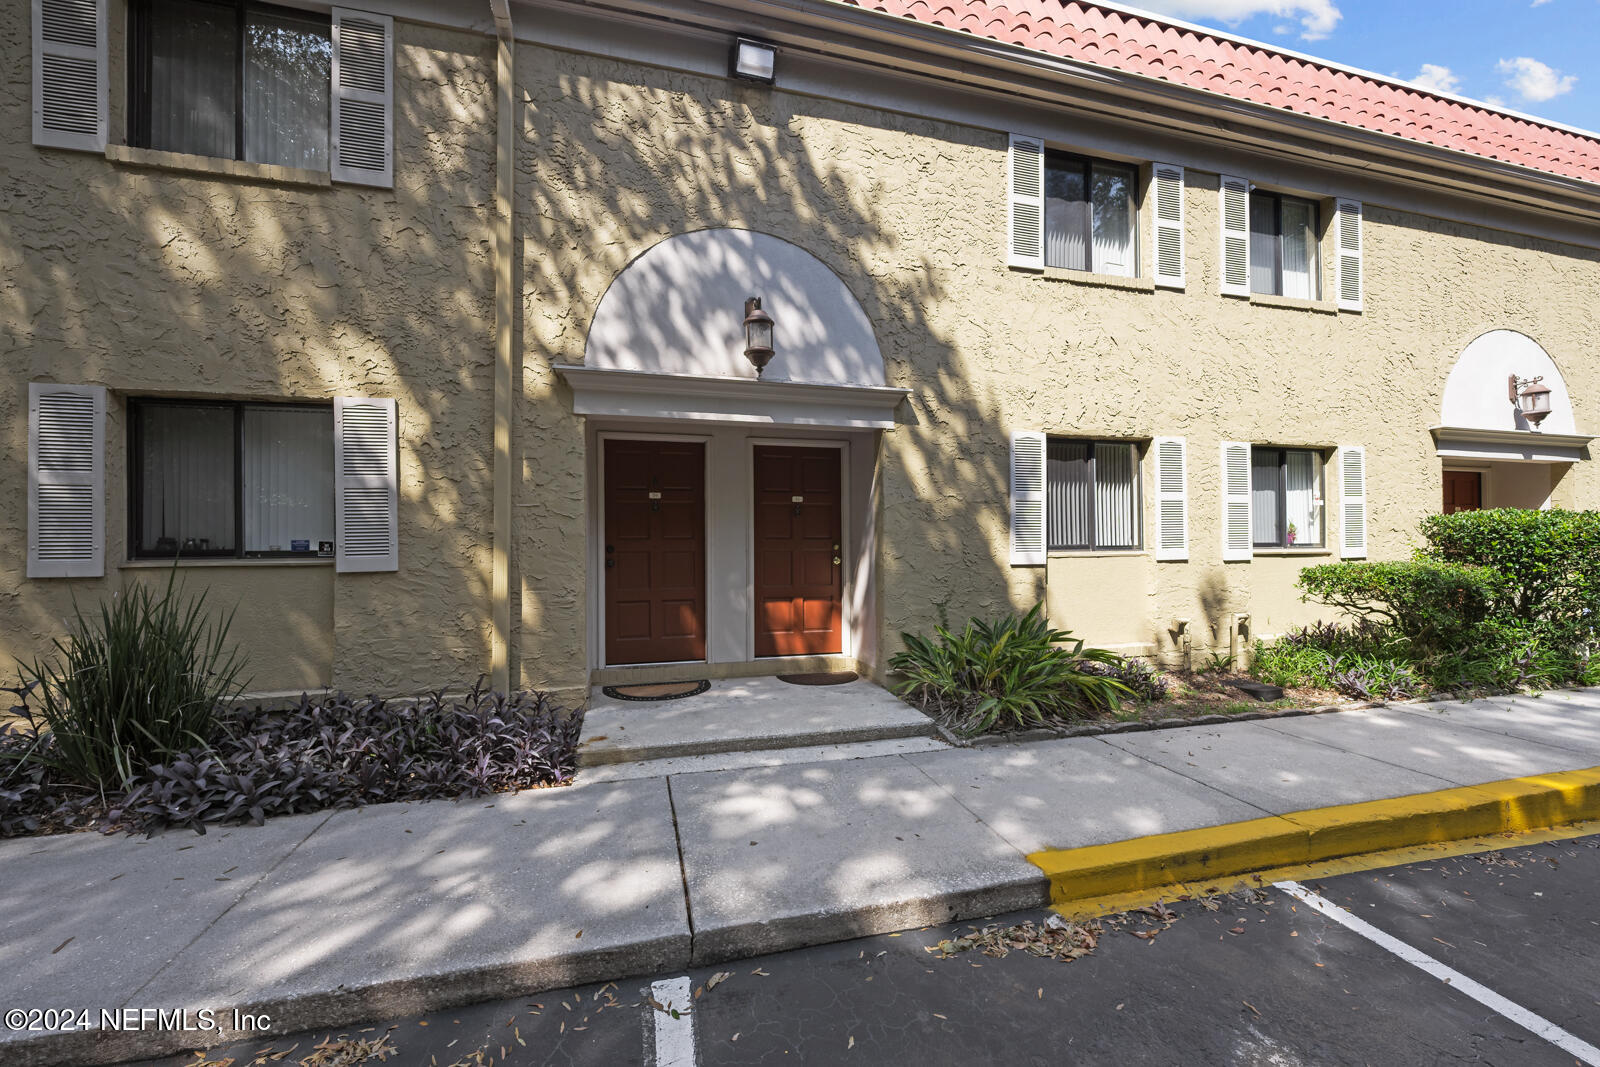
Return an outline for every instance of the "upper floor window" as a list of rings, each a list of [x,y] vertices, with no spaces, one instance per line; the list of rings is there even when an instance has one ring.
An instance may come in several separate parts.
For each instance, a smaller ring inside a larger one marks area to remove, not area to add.
[[[1323,544],[1321,454],[1311,450],[1258,447],[1251,448],[1251,520],[1253,545],[1258,548],[1318,547]]]
[[[1319,299],[1317,243],[1318,214],[1316,205],[1308,200],[1253,189],[1250,194],[1249,238],[1250,292],[1310,299]]]
[[[1050,437],[1046,447],[1046,519],[1048,549],[1135,549],[1140,545],[1137,447],[1127,441],[1097,441]]]
[[[134,0],[130,10],[129,141],[137,147],[322,171],[330,168],[330,106],[331,36],[329,15],[261,4],[204,0]]]
[[[1129,277],[1136,275],[1135,200],[1137,173],[1133,167],[1048,151],[1045,155],[1045,266]]]

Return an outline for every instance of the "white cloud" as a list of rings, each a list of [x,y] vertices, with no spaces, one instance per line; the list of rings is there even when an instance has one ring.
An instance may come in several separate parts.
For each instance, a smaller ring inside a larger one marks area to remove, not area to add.
[[[1460,79],[1449,67],[1425,62],[1417,73],[1407,80],[1426,90],[1445,93],[1457,93],[1460,88]]]
[[[1143,0],[1135,6],[1157,13],[1164,13],[1199,22],[1222,22],[1231,26],[1251,17],[1264,15],[1297,20],[1301,28],[1301,38],[1309,41],[1328,37],[1343,16],[1333,0]]]
[[[1551,0],[1532,0],[1531,7],[1537,8],[1551,2]]]
[[[1519,57],[1512,59],[1501,59],[1495,68],[1505,79],[1505,84],[1527,100],[1537,102],[1545,101],[1570,92],[1578,81],[1577,75],[1566,75],[1542,62],[1529,57]]]

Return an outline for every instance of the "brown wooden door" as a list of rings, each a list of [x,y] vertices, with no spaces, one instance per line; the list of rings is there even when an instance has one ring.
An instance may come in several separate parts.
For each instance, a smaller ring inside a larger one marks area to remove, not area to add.
[[[754,449],[755,655],[764,656],[840,653],[842,649],[841,453],[838,449],[759,446]]]
[[[1481,498],[1482,476],[1480,472],[1445,470],[1444,474],[1443,497],[1443,513],[1448,515],[1461,510],[1477,510],[1481,508]]]
[[[604,445],[604,566],[606,663],[621,664],[701,660],[705,659],[704,504],[704,444],[699,442],[607,440]]]

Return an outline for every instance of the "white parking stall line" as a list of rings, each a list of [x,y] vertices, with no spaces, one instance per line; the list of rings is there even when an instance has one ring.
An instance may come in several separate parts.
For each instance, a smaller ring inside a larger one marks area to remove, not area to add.
[[[695,1067],[696,1061],[690,978],[686,976],[653,982],[650,994],[655,1003],[652,1007],[654,1021],[655,1067]]]
[[[1338,905],[1292,881],[1274,883],[1277,888],[1483,1005],[1593,1067],[1600,1067],[1600,1049],[1578,1038],[1557,1025],[1493,991],[1441,962],[1371,925]]]

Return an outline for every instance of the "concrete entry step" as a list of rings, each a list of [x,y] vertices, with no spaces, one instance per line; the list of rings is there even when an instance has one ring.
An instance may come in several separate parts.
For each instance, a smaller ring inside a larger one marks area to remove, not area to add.
[[[790,685],[775,678],[716,679],[707,692],[691,697],[654,702],[621,701],[605,696],[597,686],[592,692],[579,749],[579,767],[717,754],[880,741],[898,738],[938,736],[931,719],[868,680],[825,686]]]
[[[871,741],[765,749],[757,751],[728,752],[584,766],[574,784],[581,786],[658,777],[678,777],[716,772],[815,764],[942,751],[952,747],[940,737],[914,736]]]

